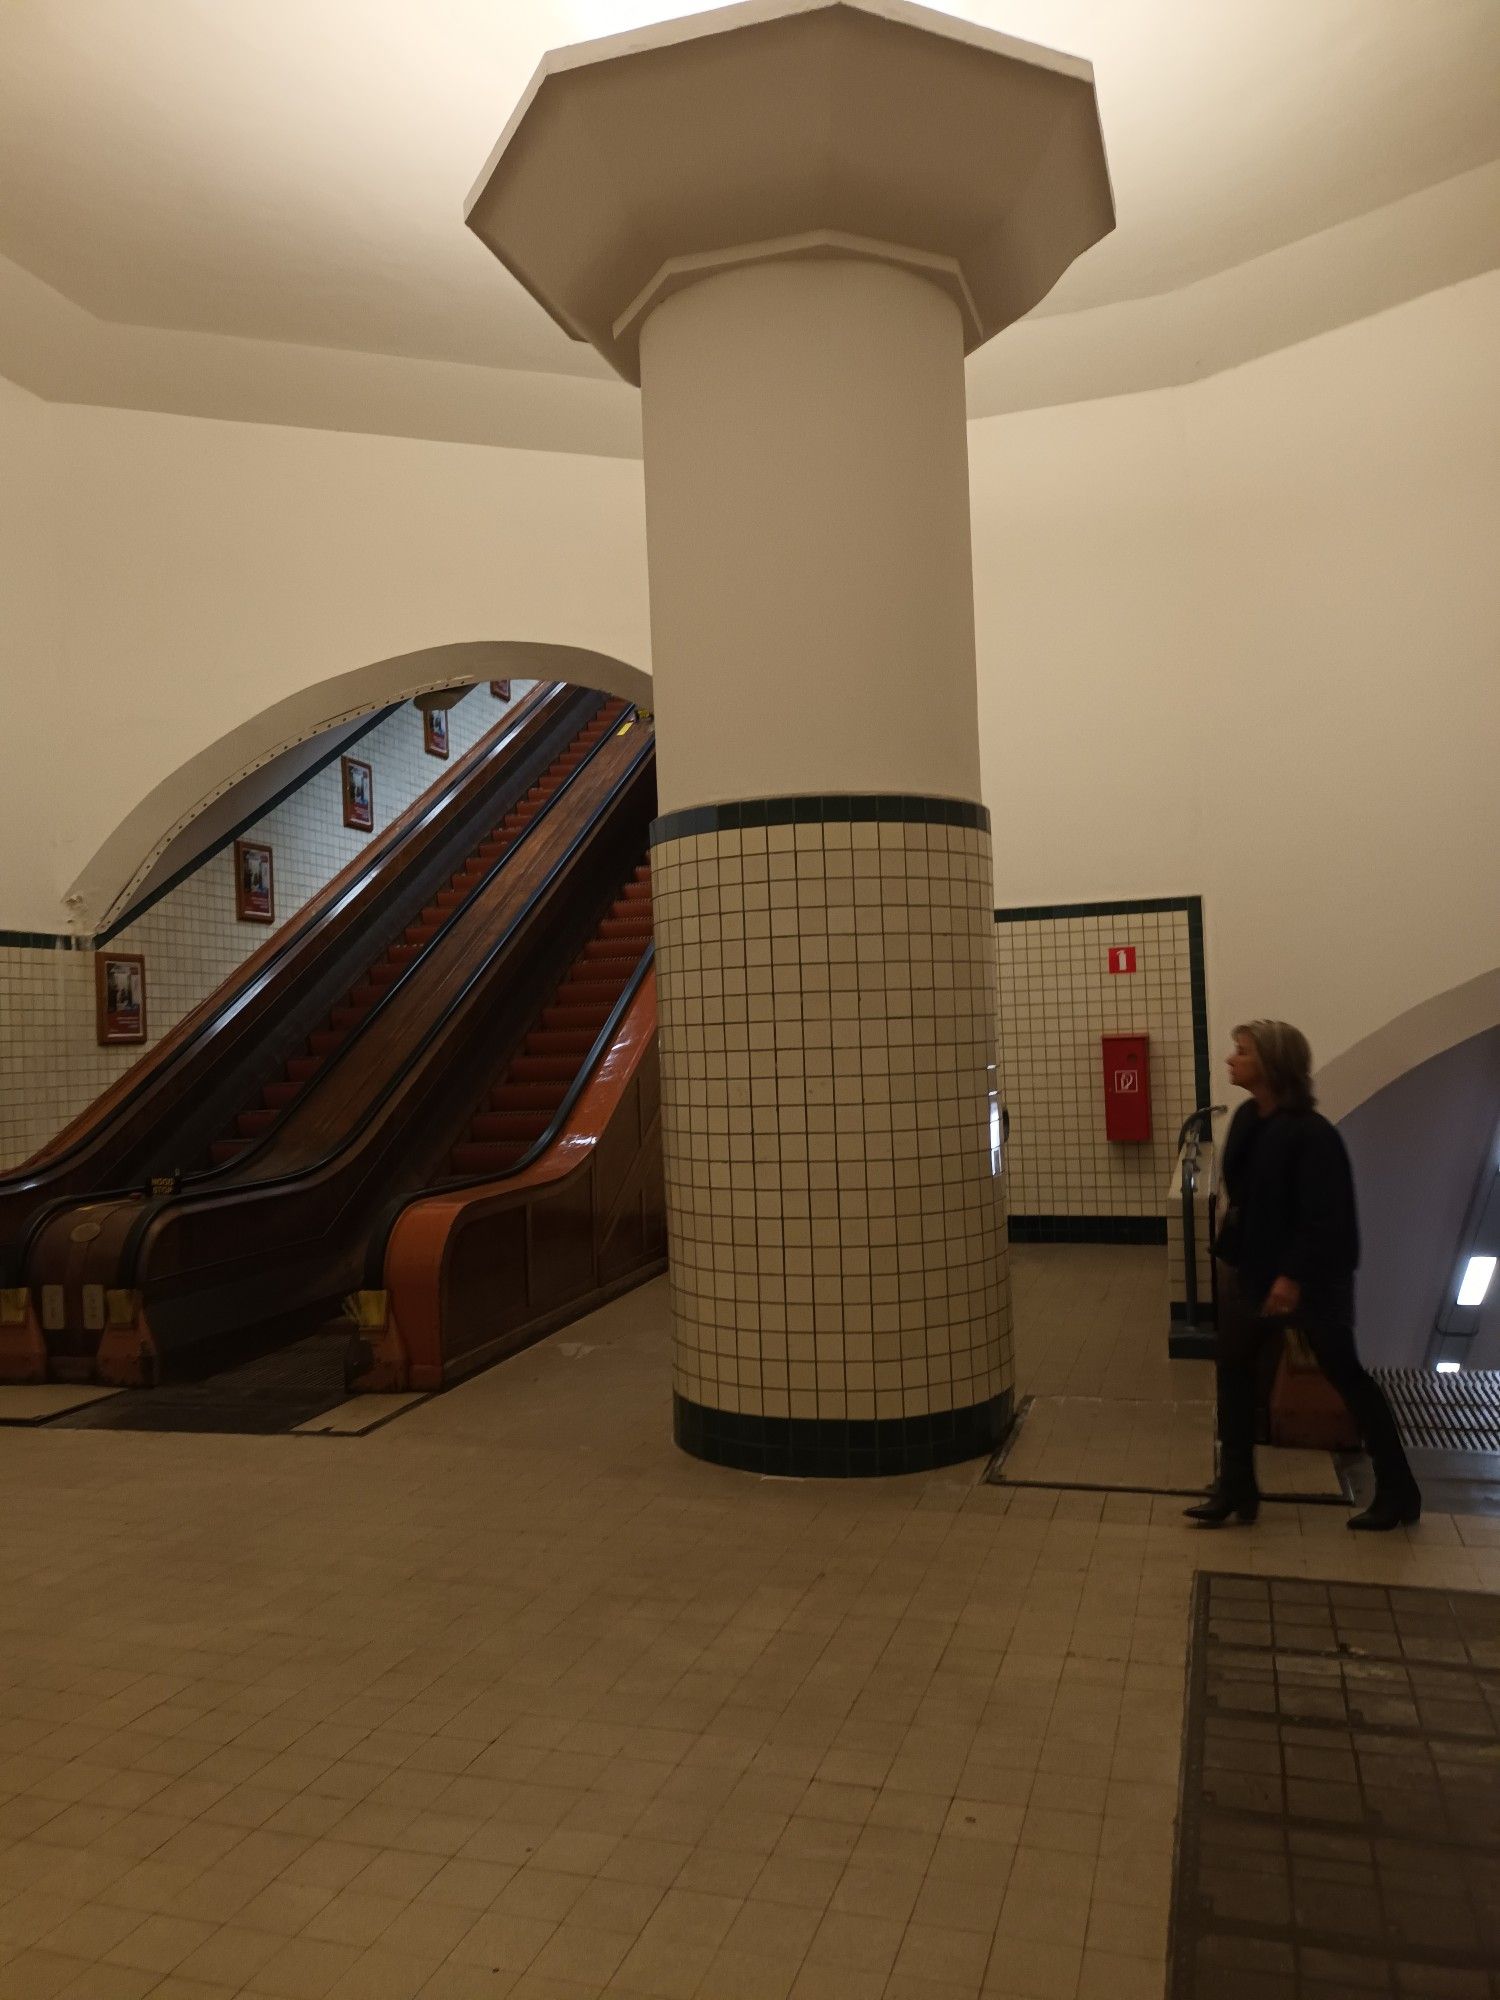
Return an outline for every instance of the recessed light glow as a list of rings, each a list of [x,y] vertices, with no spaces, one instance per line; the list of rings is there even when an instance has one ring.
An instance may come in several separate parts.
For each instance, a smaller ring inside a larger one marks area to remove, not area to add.
[[[1460,1372],[1461,1363],[1455,1360],[1440,1360],[1435,1364],[1437,1372],[1447,1374]]]
[[[1456,1304],[1461,1307],[1477,1307],[1484,1302],[1497,1265],[1497,1258],[1492,1255],[1476,1255],[1470,1257],[1458,1290]]]

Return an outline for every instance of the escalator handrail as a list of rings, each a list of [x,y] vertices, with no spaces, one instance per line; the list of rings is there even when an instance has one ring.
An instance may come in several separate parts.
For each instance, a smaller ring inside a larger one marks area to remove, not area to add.
[[[330,1060],[329,1068],[344,1059],[396,995],[499,872],[508,863],[599,751],[618,731],[618,725],[606,733],[475,886],[471,895],[453,910],[419,955],[383,993]],[[39,1206],[27,1220],[11,1255],[14,1276],[24,1278],[35,1242],[57,1216],[81,1207],[130,1199],[142,1194],[139,1179],[128,1185],[58,1196]],[[181,1175],[179,1188],[196,1188],[242,1170],[270,1147],[277,1137],[284,1119],[279,1119],[231,1161]],[[409,831],[429,824],[434,814],[452,794],[444,793]],[[342,909],[357,885],[352,884],[332,907],[330,914]],[[622,711],[622,721],[635,713],[633,705]],[[509,735],[494,746],[494,753],[511,740]],[[597,716],[609,697],[605,696],[593,714]],[[253,988],[247,987],[241,998],[248,998]]]
[[[489,971],[495,961],[526,924],[594,831],[596,824],[636,778],[646,756],[654,754],[654,734],[645,729],[640,746],[587,823],[580,830],[505,930],[492,942],[457,991],[364,1108],[358,1119],[320,1156],[293,1169],[247,1185],[243,1190],[185,1189],[177,1194],[145,1198],[121,1246],[117,1280],[122,1289],[134,1289],[141,1247],[150,1228],[168,1209],[185,1206],[195,1197],[211,1199],[218,1193],[243,1192],[248,1195],[285,1189],[326,1169],[368,1129],[381,1111]],[[636,711],[632,703],[593,753],[620,733],[627,721],[635,721]]]
[[[83,1132],[65,1148],[44,1158],[34,1169],[21,1168],[0,1175],[0,1192],[39,1184],[64,1167],[137,1103],[143,1093],[161,1083],[211,1036],[230,1023],[282,968],[290,954],[304,943],[310,926],[325,924],[366,891],[393,854],[451,804],[455,795],[510,749],[517,733],[534,720],[543,700],[567,686],[564,682],[540,683],[524,714],[513,715],[510,725],[476,764],[456,766],[434,789],[430,801],[392,843],[390,838],[399,820],[363,853],[364,865],[329,904],[318,908],[318,891],[280,931],[261,966],[159,1063],[150,1065],[112,1107],[106,1118]],[[110,1199],[111,1190],[96,1197],[71,1196],[60,1198],[71,1206],[86,1198]]]
[[[617,730],[610,728],[538,810],[522,830],[477,881],[462,903],[455,906],[416,956],[369,1007],[343,1043],[329,1058],[325,1075],[344,1060],[408,984],[496,876],[511,863],[537,827],[548,819],[554,808]],[[181,1175],[181,1187],[196,1187],[240,1171],[260,1157],[276,1139],[287,1113],[283,1115],[231,1160]],[[596,718],[609,698],[605,697],[590,719]],[[566,744],[552,761],[554,765],[566,752]],[[622,712],[621,720],[635,712],[632,708]]]
[[[616,727],[605,734],[476,885],[470,897],[454,909],[422,951],[370,1009],[331,1060],[330,1065],[342,1060],[400,991],[478,896],[513,858],[536,826],[548,817],[552,809],[603,746],[619,731]],[[14,1266],[18,1275],[26,1270],[33,1245],[55,1216],[79,1207],[129,1199],[142,1193],[139,1179],[128,1186],[60,1196],[43,1205],[29,1217],[15,1250]],[[280,1119],[231,1161],[182,1175],[179,1184],[182,1189],[196,1188],[242,1170],[273,1144],[284,1120]],[[622,718],[635,715],[633,706],[622,712]],[[424,814],[420,824],[428,824],[431,814]],[[344,897],[333,908],[343,907]]]
[[[502,1170],[452,1179],[396,1198],[383,1210],[371,1234],[366,1260],[366,1284],[369,1289],[380,1289],[390,1235],[404,1210],[422,1201],[462,1193],[466,1190],[503,1182],[528,1170],[555,1144],[592,1075],[619,1032],[620,1025],[654,961],[654,938],[646,947],[601,1029],[584,1057],[557,1110],[545,1130],[514,1163]]]

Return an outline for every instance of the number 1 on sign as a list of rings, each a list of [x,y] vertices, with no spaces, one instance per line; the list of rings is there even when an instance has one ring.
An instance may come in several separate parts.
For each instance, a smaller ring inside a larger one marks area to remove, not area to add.
[[[1108,949],[1108,969],[1111,974],[1134,974],[1137,968],[1136,946],[1115,946]]]

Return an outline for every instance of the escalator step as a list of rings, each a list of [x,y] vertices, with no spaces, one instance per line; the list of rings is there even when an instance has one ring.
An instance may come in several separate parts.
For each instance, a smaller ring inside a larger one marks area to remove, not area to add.
[[[569,1031],[585,1033],[591,1042],[608,1015],[609,1007],[603,1005],[595,1007],[578,1007],[548,1006],[542,1010],[541,1026],[544,1031]]]
[[[308,1038],[309,1049],[314,1056],[321,1058],[332,1054],[342,1047],[347,1037],[347,1031],[329,1029],[313,1031]]]
[[[569,978],[558,988],[553,997],[553,1005],[584,1008],[602,1005],[607,1009],[612,1006],[619,993],[619,983],[594,978],[584,979]]]
[[[491,1092],[489,1103],[492,1112],[511,1114],[549,1113],[560,1099],[562,1091],[555,1082],[531,1082],[521,1078],[513,1081],[506,1078]],[[576,1060],[570,1067],[566,1081],[570,1081],[577,1068]]]
[[[256,1138],[273,1128],[280,1114],[274,1109],[253,1109],[238,1114],[235,1121],[239,1136],[247,1141]]]
[[[380,987],[368,977],[350,993],[348,1004],[363,1013],[375,1005],[382,996]]]
[[[465,1177],[503,1173],[513,1165],[527,1149],[521,1142],[496,1142],[492,1143],[466,1142],[454,1147],[450,1156],[450,1168],[456,1176]]]
[[[242,1140],[221,1140],[213,1141],[209,1150],[211,1162],[215,1165],[225,1165],[238,1158],[248,1150],[249,1142]]]
[[[575,1067],[592,1046],[595,1035],[579,1031],[539,1028],[528,1032],[523,1049],[525,1055],[564,1057],[572,1059]]]
[[[316,1055],[291,1057],[286,1064],[286,1076],[294,1082],[301,1083],[310,1080],[323,1065],[322,1058]]]
[[[356,1005],[351,1002],[332,1008],[330,1015],[330,1025],[332,1029],[346,1031],[358,1026],[364,1019],[369,1007]]]
[[[262,1092],[263,1103],[267,1108],[277,1111],[285,1110],[300,1096],[304,1086],[301,1081],[280,1081],[266,1084]]]
[[[486,1143],[515,1141],[529,1146],[542,1136],[555,1108],[545,1112],[510,1113],[497,1111],[476,1114],[471,1124],[469,1136],[471,1141]]]
[[[368,976],[369,983],[374,987],[384,991],[395,985],[404,975],[412,961],[408,958],[403,960],[387,960],[378,962],[370,968]]]
[[[567,1057],[531,1055],[515,1056],[511,1064],[502,1090],[513,1084],[533,1083],[566,1086],[576,1073],[576,1063]]]

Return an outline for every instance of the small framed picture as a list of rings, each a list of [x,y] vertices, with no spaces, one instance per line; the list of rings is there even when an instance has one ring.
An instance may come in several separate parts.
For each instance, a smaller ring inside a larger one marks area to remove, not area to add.
[[[447,759],[450,753],[449,728],[449,718],[447,710],[434,708],[423,710],[423,727],[424,749],[428,755]]]
[[[341,759],[342,777],[343,823],[345,827],[367,832],[374,829],[373,772],[370,763],[346,756]]]
[[[512,685],[511,679],[492,679],[489,684],[491,694],[498,700],[504,702],[510,702]]]
[[[114,1046],[144,1043],[146,1039],[145,962],[141,954],[100,950],[95,957],[96,993],[96,1035],[99,1046]]]
[[[274,921],[273,852],[267,843],[236,839],[234,846],[236,913],[237,921],[270,924]]]

